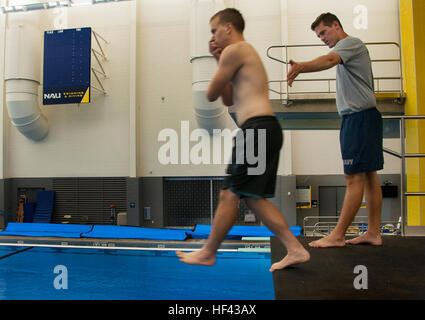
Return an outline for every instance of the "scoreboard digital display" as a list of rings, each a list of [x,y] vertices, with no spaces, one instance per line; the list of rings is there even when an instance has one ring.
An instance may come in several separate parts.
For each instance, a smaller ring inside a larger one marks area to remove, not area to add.
[[[43,82],[43,105],[65,104],[86,103],[90,103],[91,57],[91,41],[92,33],[91,28],[82,28],[46,31],[45,30],[44,37]]]

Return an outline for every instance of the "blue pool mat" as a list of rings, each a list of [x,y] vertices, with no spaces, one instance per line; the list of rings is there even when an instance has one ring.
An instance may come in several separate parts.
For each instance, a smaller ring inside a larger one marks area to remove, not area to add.
[[[265,226],[233,226],[227,235],[225,239],[235,239],[239,240],[243,237],[270,237],[275,235]],[[202,239],[207,238],[211,231],[211,225],[196,225],[194,231],[187,233],[194,239]],[[290,229],[295,236],[301,236],[301,226],[290,227]]]
[[[4,231],[0,232],[0,236],[18,236],[41,237],[53,237],[76,238],[80,238],[82,233],[88,232],[92,229],[92,225],[84,225],[62,224],[38,223],[9,223]]]
[[[95,225],[91,231],[83,234],[82,233],[82,237],[91,238],[100,238],[123,239],[134,239],[157,240],[187,240],[187,230],[171,229],[148,228],[136,227],[119,226],[111,225]]]
[[[151,228],[105,225],[84,225],[62,224],[38,223],[9,223],[4,231],[0,232],[0,236],[18,236],[41,237],[87,238],[122,239],[161,240],[174,240],[181,241],[185,240],[189,237],[195,239],[203,239],[207,238],[211,231],[211,225],[197,225],[194,230],[182,228],[170,229],[172,228]],[[233,226],[225,239],[241,240],[244,237],[270,237],[275,235],[264,226]],[[289,227],[295,236],[301,235],[301,226]]]

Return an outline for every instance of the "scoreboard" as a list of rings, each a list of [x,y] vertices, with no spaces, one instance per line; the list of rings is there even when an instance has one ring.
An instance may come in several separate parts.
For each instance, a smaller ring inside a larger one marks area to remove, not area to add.
[[[45,31],[44,36],[43,81],[43,105],[65,104],[86,103],[90,103],[91,49],[91,41],[92,33],[91,28],[82,28]]]

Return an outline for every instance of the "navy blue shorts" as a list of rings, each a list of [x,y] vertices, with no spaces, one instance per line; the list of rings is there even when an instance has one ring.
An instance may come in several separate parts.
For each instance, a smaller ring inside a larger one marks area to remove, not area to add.
[[[376,108],[373,108],[347,115],[342,116],[342,123],[340,133],[340,141],[341,151],[344,167],[344,174],[350,174],[379,171],[383,169],[383,131],[382,118],[380,113]]]

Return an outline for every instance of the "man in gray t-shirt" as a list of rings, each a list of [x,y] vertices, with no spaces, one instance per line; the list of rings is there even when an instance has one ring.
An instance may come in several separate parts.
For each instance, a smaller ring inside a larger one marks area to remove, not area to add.
[[[342,63],[337,65],[336,99],[336,103],[340,116],[350,114],[371,108],[376,107],[376,98],[374,92],[374,84],[369,53],[363,42],[359,39],[351,36],[348,36],[337,42],[331,51],[339,56]]]
[[[362,41],[345,33],[338,18],[330,13],[323,13],[313,23],[311,28],[322,41],[332,50],[326,55],[321,56],[311,61],[298,63],[290,60],[291,67],[287,76],[288,85],[292,86],[293,82],[299,73],[315,72],[325,70],[337,66],[336,83],[336,103],[338,112],[342,118],[340,137],[341,152],[344,166],[344,174],[347,186],[342,210],[337,225],[330,235],[308,244],[313,247],[326,247],[343,246],[347,243],[356,244],[365,243],[373,245],[382,245],[380,226],[382,203],[382,193],[377,174],[383,167],[382,136],[382,117],[376,107],[372,69],[368,50]],[[345,241],[345,234],[361,205],[364,192],[368,211],[368,231],[359,237]]]

